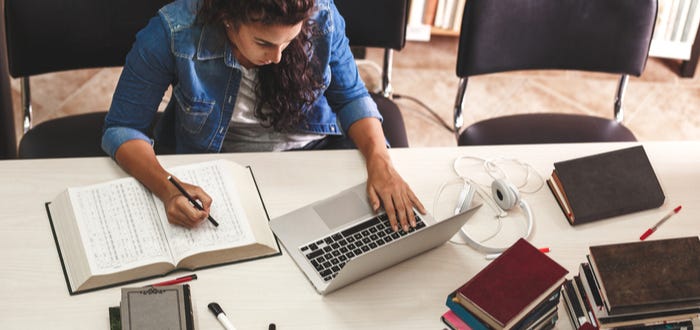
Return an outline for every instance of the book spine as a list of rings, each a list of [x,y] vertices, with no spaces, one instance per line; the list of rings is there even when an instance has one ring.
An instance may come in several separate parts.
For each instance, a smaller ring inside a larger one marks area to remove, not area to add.
[[[472,328],[468,325],[451,310],[446,311],[441,317],[441,319],[450,329],[455,330],[471,330]]]
[[[455,295],[454,293],[448,296],[446,303],[447,307],[451,310],[461,319],[474,330],[487,330],[488,328],[478,319],[468,311],[460,304],[453,299]]]
[[[567,280],[564,284],[562,289],[567,306],[570,306],[571,312],[571,316],[574,327],[578,328],[579,327],[586,322],[586,318],[582,308],[575,293],[572,280]]]
[[[562,287],[562,293],[563,297],[564,307],[569,317],[569,320],[573,328],[575,329],[579,328],[579,318],[574,311],[570,301],[571,301],[567,294],[566,290]],[[569,281],[571,280],[567,280],[567,282]],[[565,284],[563,285],[566,285],[566,281]]]
[[[568,209],[568,207],[565,203],[565,199],[562,193],[558,188],[556,184],[553,179],[547,179],[546,181],[547,185],[555,198],[562,212],[569,223],[573,226],[573,218],[571,213]]]
[[[694,329],[694,326],[692,320],[683,320],[685,321],[673,322],[674,323],[661,322],[657,324],[653,324],[644,326],[628,326],[614,328],[617,330],[678,330],[690,330]]]
[[[594,276],[589,264],[587,263],[581,263],[581,269],[588,285],[587,288],[589,288],[591,292],[590,293],[596,305],[600,308],[605,306],[603,299],[598,290],[598,287]]]
[[[551,294],[536,306],[518,322],[511,327],[517,329],[524,329],[529,328],[539,320],[545,315],[546,315],[559,304],[561,287],[557,287]]]
[[[586,315],[587,322],[593,326],[593,327],[598,328],[599,323],[592,309],[593,308],[583,283],[580,276],[574,276],[573,282],[576,293],[580,299]]]
[[[185,315],[186,321],[186,330],[195,330],[194,319],[194,312],[192,306],[191,293],[189,284],[183,284],[184,308]]]

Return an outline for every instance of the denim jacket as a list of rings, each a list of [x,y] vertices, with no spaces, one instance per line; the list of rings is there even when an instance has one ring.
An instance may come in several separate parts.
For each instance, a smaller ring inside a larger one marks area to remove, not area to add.
[[[156,112],[168,87],[173,86],[171,102],[154,131],[155,141],[171,147],[178,153],[218,152],[222,145],[233,112],[241,78],[240,64],[234,56],[223,27],[196,24],[196,17],[199,0],[178,0],[163,7],[136,36],[136,40],[128,55],[106,119],[101,147],[112,157],[120,146],[128,140],[140,139],[153,143],[149,136]],[[345,34],[345,23],[331,0],[317,0],[312,33],[314,52],[324,69],[322,90],[318,91],[319,97],[313,106],[306,110],[307,119],[298,128],[298,132],[332,135],[341,135],[357,120],[368,117],[382,118],[360,77]]]

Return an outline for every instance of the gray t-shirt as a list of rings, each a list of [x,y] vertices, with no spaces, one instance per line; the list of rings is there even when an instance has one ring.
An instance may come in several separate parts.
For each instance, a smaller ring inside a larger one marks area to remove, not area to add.
[[[236,102],[228,130],[220,152],[243,152],[276,151],[286,150],[300,148],[312,141],[320,139],[325,137],[325,135],[315,134],[298,134],[286,132],[277,132],[271,127],[263,127],[259,119],[254,116],[254,111],[256,100],[256,96],[254,88],[257,80],[258,72],[257,68],[247,69],[241,66],[242,74],[242,78],[238,93]],[[267,111],[263,106],[263,112]]]

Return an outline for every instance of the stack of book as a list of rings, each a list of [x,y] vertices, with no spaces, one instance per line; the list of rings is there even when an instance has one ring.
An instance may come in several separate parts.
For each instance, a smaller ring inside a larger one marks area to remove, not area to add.
[[[568,271],[525,240],[520,239],[486,267],[463,285],[448,295],[446,303],[450,310],[442,316],[442,321],[453,329],[552,329],[558,318],[558,306],[560,299],[560,290]]]
[[[697,321],[700,310],[700,240],[697,236],[658,240],[593,246],[589,248],[588,262],[580,263],[579,274],[564,283],[562,291],[563,299],[572,324],[575,328],[618,329],[693,329],[693,320]]]

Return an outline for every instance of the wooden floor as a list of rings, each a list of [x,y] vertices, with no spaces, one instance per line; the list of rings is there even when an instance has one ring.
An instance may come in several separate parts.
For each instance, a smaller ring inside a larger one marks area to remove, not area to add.
[[[530,71],[480,76],[470,79],[465,116],[465,123],[507,113],[538,112],[554,110],[571,113],[597,114],[612,117],[614,97],[618,76],[564,71]],[[680,61],[650,58],[643,76],[630,78],[625,101],[625,123],[642,141],[661,140],[700,140],[700,72],[692,79],[678,77]],[[393,86],[396,94],[414,97],[426,104],[448,123],[452,123],[452,114],[458,81],[455,72],[457,39],[453,37],[438,37],[429,42],[408,42],[405,48],[394,56]],[[104,110],[108,109],[115,85],[121,70],[114,68],[75,71],[38,76],[32,79],[32,94],[35,123],[66,114]],[[396,100],[405,118],[410,146],[455,146],[454,135],[443,127],[424,109],[415,102],[402,98]],[[380,80],[375,66],[360,63],[361,72],[370,90],[377,88]],[[12,80],[13,100],[16,113],[16,125],[20,133],[19,82]],[[380,64],[381,51],[369,50],[367,59]]]

